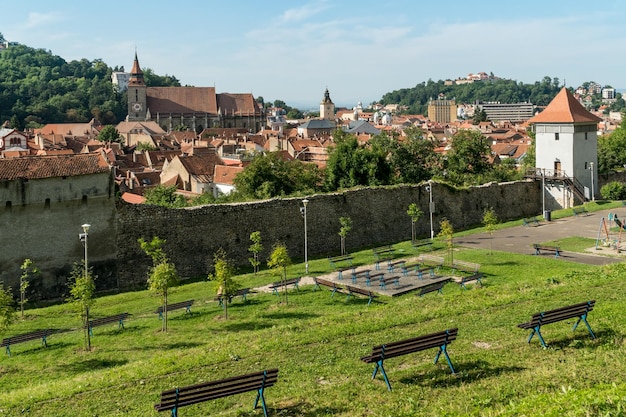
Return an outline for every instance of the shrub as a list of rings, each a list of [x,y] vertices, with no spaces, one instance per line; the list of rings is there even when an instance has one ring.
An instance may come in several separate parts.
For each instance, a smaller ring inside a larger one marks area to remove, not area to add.
[[[600,193],[604,199],[613,200],[621,200],[626,199],[626,184],[618,181],[615,181],[608,183],[601,188]]]

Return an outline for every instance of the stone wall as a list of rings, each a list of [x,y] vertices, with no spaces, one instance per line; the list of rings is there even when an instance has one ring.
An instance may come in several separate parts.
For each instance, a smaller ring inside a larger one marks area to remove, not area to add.
[[[150,260],[141,250],[137,242],[140,237],[148,240],[155,236],[166,239],[166,251],[183,277],[203,277],[211,270],[213,253],[221,246],[237,265],[248,265],[250,233],[260,230],[264,248],[261,259],[266,260],[274,242],[284,242],[293,260],[302,260],[304,253],[304,223],[299,209],[301,198],[287,198],[248,203],[213,205],[184,209],[170,209],[159,207],[119,203],[117,209],[117,248],[118,284],[121,290],[144,286]],[[423,185],[405,185],[379,188],[366,188],[331,194],[309,196],[307,210],[308,238],[308,258],[338,254],[340,249],[339,218],[346,216],[352,219],[353,227],[346,239],[347,251],[411,239],[411,223],[406,211],[410,203],[416,202],[425,215],[417,222],[417,232],[420,237],[430,237],[429,194]],[[493,184],[459,190],[441,184],[433,183],[433,198],[435,209],[433,220],[436,235],[441,218],[448,217],[457,231],[480,224],[485,208],[492,207],[502,221],[535,215],[541,212],[541,184],[537,180],[511,183]]]

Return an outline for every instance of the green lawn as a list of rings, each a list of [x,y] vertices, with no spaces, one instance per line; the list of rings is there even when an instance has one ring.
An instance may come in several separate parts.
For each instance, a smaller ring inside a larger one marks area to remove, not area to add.
[[[153,409],[161,390],[275,367],[279,368],[279,382],[264,393],[270,415],[277,416],[598,416],[623,416],[626,412],[626,350],[623,326],[626,321],[626,266],[619,264],[604,268],[580,265],[552,258],[459,248],[454,258],[481,263],[485,286],[461,290],[457,284],[447,284],[442,295],[383,297],[368,307],[366,299],[346,299],[341,293],[331,298],[329,290],[314,291],[311,285],[289,293],[288,306],[270,293],[252,294],[244,304],[238,297],[229,307],[229,320],[224,320],[211,283],[197,282],[174,288],[169,301],[196,299],[190,317],[181,310],[170,312],[169,333],[163,334],[155,311],[160,300],[146,291],[100,297],[91,312],[98,316],[130,312],[124,331],[115,324],[94,328],[92,353],[83,352],[79,318],[66,304],[28,310],[25,321],[18,320],[3,337],[47,327],[69,331],[51,336],[45,349],[36,341],[12,346],[13,356],[0,357],[0,416],[157,416]],[[447,348],[458,374],[452,376],[444,359],[434,366],[435,349],[391,359],[384,363],[394,391],[388,392],[382,377],[371,380],[373,367],[359,360],[377,344],[413,337],[458,326],[460,336]],[[572,333],[573,320],[552,324],[541,330],[550,348],[542,349],[538,339],[526,344],[528,333],[515,326],[540,311],[589,300],[598,301],[588,320],[599,338],[592,340],[583,325]],[[180,416],[259,416],[262,410],[252,411],[255,393],[251,392],[180,409]],[[237,277],[242,286],[256,287],[279,279],[265,270],[255,277],[249,274]],[[311,274],[328,273],[327,259],[310,261]],[[353,254],[358,264],[373,263],[371,249]],[[394,245],[402,256],[414,256],[410,243]],[[303,264],[291,266],[289,277],[303,273]]]

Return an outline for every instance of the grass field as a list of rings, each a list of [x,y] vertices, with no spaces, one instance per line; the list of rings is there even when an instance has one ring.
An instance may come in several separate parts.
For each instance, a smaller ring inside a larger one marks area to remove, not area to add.
[[[67,304],[28,310],[25,320],[18,320],[4,336],[46,328],[70,330],[49,337],[47,349],[35,341],[12,346],[13,357],[0,356],[0,416],[157,416],[153,408],[162,390],[277,367],[280,381],[264,393],[271,416],[626,416],[626,347],[623,326],[626,321],[626,266],[595,267],[535,256],[458,248],[454,258],[480,263],[485,276],[483,288],[470,285],[467,291],[450,282],[441,295],[382,297],[368,307],[366,299],[347,299],[340,294],[331,298],[328,290],[314,291],[311,285],[289,293],[288,306],[270,293],[253,293],[244,304],[238,297],[229,307],[229,319],[225,320],[210,282],[197,282],[174,288],[169,301],[196,299],[190,316],[182,310],[170,312],[169,332],[164,334],[155,311],[160,300],[146,291],[100,297],[91,312],[99,317],[129,311],[125,330],[119,330],[115,324],[94,328],[93,352],[84,352],[80,320]],[[376,345],[458,326],[460,336],[447,348],[458,374],[452,375],[444,359],[434,366],[435,349],[388,360],[384,364],[394,391],[388,391],[382,378],[370,379],[373,367],[359,360]],[[593,341],[583,325],[572,333],[573,320],[552,324],[541,329],[550,348],[544,350],[536,339],[526,344],[528,333],[516,327],[537,312],[589,300],[596,299],[596,307],[588,319],[598,338]],[[180,409],[179,416],[259,416],[262,410],[252,410],[254,391]],[[256,276],[242,275],[237,278],[243,287],[257,287],[279,279],[266,270]],[[310,271],[315,275],[328,272],[328,260],[311,260]],[[354,253],[357,264],[373,263],[372,251]],[[395,245],[399,254],[413,255],[409,242]],[[303,273],[303,264],[291,266],[289,277]]]

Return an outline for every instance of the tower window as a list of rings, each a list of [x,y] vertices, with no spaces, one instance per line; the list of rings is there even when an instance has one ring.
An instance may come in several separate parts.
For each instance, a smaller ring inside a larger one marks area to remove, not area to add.
[[[585,132],[584,135],[584,139],[587,140],[588,138],[588,132]]]
[[[46,198],[45,201],[44,206],[44,210],[50,210],[50,198]]]
[[[555,140],[559,140],[559,133],[557,133],[559,132],[555,133]]]

